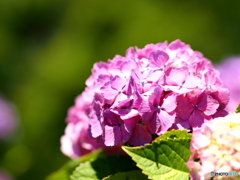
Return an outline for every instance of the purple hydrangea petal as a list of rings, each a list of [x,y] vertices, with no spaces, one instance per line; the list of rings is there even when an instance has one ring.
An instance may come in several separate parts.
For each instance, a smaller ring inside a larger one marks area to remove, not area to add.
[[[125,85],[126,84],[126,80],[119,77],[120,76],[115,76],[111,81],[111,85],[112,89],[114,89],[118,91],[121,91]]]
[[[163,88],[159,86],[158,86],[155,88],[154,89],[152,93],[149,97],[149,103],[152,105],[158,107],[156,106],[160,105],[161,99],[163,92]]]
[[[134,129],[130,138],[128,141],[131,145],[136,146],[141,146],[147,143],[150,143],[152,139],[152,137],[150,133],[148,131],[146,127],[147,126],[145,126],[139,122],[140,123],[136,123],[136,126],[135,124]]]
[[[122,118],[123,120],[132,118],[138,116],[139,114],[138,110],[132,109],[131,109],[128,114],[127,114],[123,116],[121,116],[121,120]]]
[[[139,113],[142,114],[146,113],[147,112],[151,112],[151,107],[149,103],[148,99],[143,99],[143,100],[139,108]]]
[[[219,106],[219,102],[211,96],[209,96],[211,95],[207,96],[207,106],[205,112],[204,110],[204,114],[210,116],[208,115],[212,115],[216,113]]]
[[[189,101],[188,97],[187,97],[184,95],[180,96],[178,96],[177,99],[177,109],[176,107],[177,116],[178,116],[183,119],[186,120],[188,120],[193,110],[194,110],[193,107],[192,103],[190,102]]]
[[[110,100],[114,100],[117,95],[119,92],[118,90],[112,88],[111,82],[107,82],[101,89],[101,91],[105,99]]]
[[[198,127],[197,128],[201,127],[201,126],[204,122],[204,118],[199,110],[193,110],[193,111],[190,117],[189,118],[189,122],[190,126],[194,127],[194,128]]]
[[[158,51],[154,51],[149,55],[149,59],[150,65],[154,65],[152,66],[159,68],[164,68],[165,63],[168,61],[169,57],[167,53],[163,51],[157,50]]]
[[[178,129],[182,130],[186,129],[187,130],[191,130],[191,127],[188,121],[187,120],[183,120],[178,117],[176,117],[175,122],[172,127],[174,129]]]
[[[185,68],[179,68],[181,69],[173,67],[171,69],[170,67],[166,73],[166,77],[165,75],[166,80],[165,80],[167,85],[178,86],[182,85],[186,79],[189,74],[187,70],[187,68],[183,67]]]
[[[157,128],[158,128],[156,132],[156,134],[160,135],[161,134],[165,133],[172,125],[174,122],[175,118],[175,114],[173,113],[169,113],[165,111],[160,111],[157,116],[156,123]]]
[[[117,126],[110,126],[106,125],[105,127],[104,134],[105,138],[104,140],[104,144],[107,146],[113,146],[118,144],[122,141],[121,128]]]
[[[161,106],[165,111],[170,112],[174,111],[175,110],[177,106],[176,99],[177,95],[174,93],[170,93],[168,94],[164,97],[164,98],[162,106]]]

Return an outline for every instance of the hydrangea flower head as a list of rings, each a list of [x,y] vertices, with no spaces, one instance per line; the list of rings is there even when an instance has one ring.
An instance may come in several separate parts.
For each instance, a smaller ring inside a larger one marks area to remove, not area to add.
[[[188,162],[187,165],[190,169],[190,171],[193,180],[202,179],[200,180],[210,179],[211,177],[210,172],[236,172],[240,173],[240,113],[232,113],[227,116],[217,118],[213,120],[203,124],[201,128],[194,131],[193,134],[190,148],[192,153]]]
[[[9,103],[5,98],[1,97],[0,98],[0,140],[6,140],[10,138],[13,134],[16,128],[18,121],[17,123],[17,118],[15,110],[12,104]]]
[[[230,99],[228,104],[226,108],[226,110],[233,112],[234,112],[240,103],[240,67],[239,69],[240,63],[240,56],[234,56],[232,57],[226,58],[225,60],[220,63],[216,65],[216,67],[219,71],[220,72],[220,76],[223,82],[225,87],[230,90]]]
[[[106,62],[95,63],[92,70],[92,74],[86,81],[87,86],[83,94],[87,94],[86,100],[88,104],[83,106],[88,108],[83,117],[89,123],[90,127],[91,136],[102,142],[107,146],[115,146],[121,143],[128,143],[134,146],[139,146],[151,142],[153,134],[160,135],[171,129],[187,129],[191,131],[195,128],[199,128],[205,121],[209,121],[215,117],[224,116],[227,114],[224,109],[228,101],[228,90],[224,89],[218,74],[209,60],[203,57],[201,53],[192,50],[190,46],[178,40],[168,44],[167,42],[147,45],[143,49],[130,47],[126,52],[125,56],[116,55],[113,59]],[[77,109],[75,113],[82,110]]]

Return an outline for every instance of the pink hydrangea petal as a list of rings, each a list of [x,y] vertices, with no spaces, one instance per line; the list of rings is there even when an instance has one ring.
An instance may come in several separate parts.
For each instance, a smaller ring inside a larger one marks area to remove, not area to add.
[[[129,61],[125,62],[122,64],[120,70],[121,68],[121,77],[126,79],[127,80],[128,80],[131,74],[131,70],[134,69],[138,68],[137,67],[137,65],[135,61]]]
[[[170,112],[174,111],[175,110],[177,105],[176,100],[177,95],[174,93],[171,93],[167,94],[164,98],[164,100],[162,106],[161,106],[165,111]]]
[[[208,96],[207,92],[204,91],[202,94],[201,93],[199,97],[198,95],[198,102],[196,103],[193,104],[196,105],[196,108],[202,111],[205,111],[207,107],[208,103]]]
[[[105,127],[104,134],[105,138],[104,140],[104,144],[107,146],[112,146],[116,145],[120,143],[122,139],[121,135],[121,131],[120,127],[114,126],[110,126],[106,125]]]
[[[130,106],[130,105],[133,100],[132,98],[127,98],[127,100],[125,95],[125,98],[123,97],[124,95],[121,96],[118,96],[121,98],[117,98],[116,101],[118,101],[118,107],[126,107]],[[123,98],[125,99],[122,99]]]
[[[104,96],[103,98],[102,94],[98,93],[94,93],[94,98],[93,102],[98,102],[101,106],[104,102]],[[84,104],[84,103],[83,102],[83,104]],[[100,109],[101,109],[101,108],[100,107]]]
[[[192,113],[192,114],[189,118],[189,124],[194,128],[198,127],[198,128],[202,126],[200,125],[202,125],[204,121],[204,117],[202,115],[200,111],[196,110],[195,109]]]
[[[97,89],[96,84],[98,84],[98,88],[99,88],[105,84],[105,83],[110,81],[111,80],[111,76],[109,75],[102,74],[98,76],[94,83],[96,83],[94,85],[96,89],[95,88],[95,92]]]
[[[121,116],[122,121],[123,120],[132,118],[138,116],[139,114],[138,110],[134,109],[131,109],[128,113],[128,114]]]
[[[129,59],[135,59],[135,54],[134,49],[135,48],[131,47],[127,49],[126,52],[126,57]]]
[[[116,114],[111,111],[112,110],[106,109],[108,110],[105,110],[103,114],[104,118],[104,123],[108,125],[114,126],[120,123],[121,123],[120,117]]]
[[[191,103],[189,102],[187,97],[183,95],[181,97],[180,95],[177,99],[177,106],[176,110],[177,112],[177,116],[178,116],[183,119],[186,120],[188,120],[193,110],[193,107]]]
[[[141,146],[147,143],[150,143],[152,139],[152,138],[151,134],[147,131],[146,127],[140,123],[137,123],[134,128],[133,132],[129,140],[129,143],[134,146]]]
[[[61,137],[61,151],[66,155],[72,158],[76,158],[80,156],[88,153],[95,149],[100,148],[102,144],[99,143],[95,140],[97,139],[93,139],[88,132],[88,124],[84,123],[86,122],[79,121],[78,123],[69,123],[66,128],[65,131],[65,135]]]
[[[113,100],[116,96],[118,93],[118,91],[113,89],[112,90],[111,83],[112,82],[107,82],[102,88],[101,86],[101,91],[105,99],[109,100]]]
[[[123,105],[119,103],[123,103],[124,104],[127,100],[127,102],[131,101],[131,98],[128,98],[125,94],[121,93],[119,93],[116,97],[111,107],[112,108],[114,108],[122,106]]]
[[[189,75],[187,70],[184,68],[180,69],[178,68],[174,68],[172,67],[171,69],[170,67],[166,73],[166,77],[165,75],[166,80],[165,80],[167,85],[178,86],[183,84],[187,77]]]
[[[126,115],[131,111],[132,107],[132,103],[133,99],[130,98],[126,99],[127,98],[126,95],[121,95],[123,94],[119,95],[116,99],[115,102],[111,107],[111,111],[121,116],[125,116]],[[123,98],[124,97],[126,98]]]
[[[89,124],[90,122],[91,128],[91,133],[94,138],[95,138],[103,134],[103,130],[101,124],[101,123],[97,117],[96,116],[92,116],[94,117],[90,120]]]
[[[101,135],[102,135],[103,131],[101,122],[102,116],[101,112],[102,110],[101,103],[96,101],[95,101],[93,105],[93,110],[89,118],[90,118],[89,122],[92,136],[96,138],[97,137]]]
[[[122,121],[125,123],[121,125],[122,138],[122,142],[124,143],[128,141],[132,132],[132,127],[126,126],[128,125],[124,122],[126,121]]]
[[[201,79],[196,76],[193,76],[191,75],[187,77],[183,86],[189,89],[193,89],[197,87],[202,87],[202,83]]]
[[[157,125],[156,119],[157,117],[157,113],[155,112],[150,112],[148,113],[144,113],[142,116],[142,120],[143,122],[146,126],[148,130],[151,134],[155,134],[158,126]]]
[[[168,54],[163,51],[157,50],[158,51],[153,51],[149,56],[149,60],[153,66],[154,65],[156,67],[162,68],[166,62],[167,62],[169,58]]]
[[[163,90],[163,88],[159,86],[158,86],[155,88],[154,89],[152,93],[149,97],[149,103],[153,105],[154,106],[158,106],[160,104],[160,100],[162,96]]]
[[[217,91],[211,93],[211,96],[219,102],[219,108],[224,109],[229,102],[229,97],[230,93],[229,95],[229,90],[225,89],[226,88],[222,88]],[[237,107],[237,105],[234,110],[235,112],[235,110]],[[240,100],[239,103],[240,105]]]
[[[193,105],[197,105],[198,104],[200,100],[198,100],[202,97],[200,96],[205,96],[206,92],[203,90],[197,89],[195,89],[193,90],[188,93],[187,94],[187,98],[189,102]],[[205,105],[204,103],[203,106]]]
[[[136,117],[132,118],[126,119],[123,120],[124,124],[124,128],[126,132],[130,135],[132,134],[132,131],[138,121],[139,121],[140,117]]]
[[[133,93],[133,100],[134,98],[133,102],[132,107],[136,109],[140,109],[139,108],[143,100],[139,93],[138,92],[134,92],[136,93]]]
[[[141,77],[141,73],[136,69],[132,69],[134,70],[131,70],[131,77],[135,83],[136,82],[137,84],[141,83],[142,79]]]
[[[169,114],[165,111],[160,111],[157,116],[156,123],[157,128],[158,128],[156,133],[159,135],[164,133],[171,127],[174,122],[175,118],[175,114]]]
[[[207,101],[208,99],[207,106],[207,107],[205,111],[204,112],[205,115],[211,115],[215,113],[216,113],[217,110],[219,106],[219,102],[211,96],[208,96]]]
[[[173,41],[173,42],[169,44],[169,49],[174,50],[179,49],[187,45],[184,44],[184,43],[179,40],[177,40]]]
[[[106,146],[111,146],[119,144],[121,142],[125,142],[129,139],[130,135],[129,131],[125,127],[124,123],[120,118],[120,117],[109,110],[105,110],[104,114],[104,118],[106,123],[104,131],[104,138],[105,136],[104,142]],[[115,136],[110,138],[113,134]],[[108,137],[109,139],[108,141]]]
[[[115,76],[111,81],[111,85],[112,89],[114,89],[118,91],[122,90],[123,86],[126,84],[126,80],[119,77],[120,76]]]
[[[99,63],[95,63],[92,70],[92,74],[86,81],[86,85],[88,86],[92,86],[94,83],[97,76],[101,74],[108,74],[108,67],[109,67],[108,63],[102,62],[97,62]]]
[[[212,114],[212,118],[224,117],[228,115],[230,113],[225,110],[218,110],[213,116]]]
[[[155,82],[153,83],[160,81],[158,82],[163,82],[163,71],[161,70],[156,70],[152,71],[148,74],[146,80],[147,78],[147,81],[151,82]]]
[[[151,110],[151,109],[148,99],[143,99],[143,101],[142,101],[140,106],[139,109],[139,113],[142,114],[148,112],[152,111]]]
[[[122,92],[128,96],[131,96],[132,95],[135,90],[136,92],[136,86],[137,86],[132,77],[130,77],[127,82],[125,86],[124,87]]]
[[[70,158],[75,158],[79,156],[80,155],[79,148],[76,148],[73,144],[71,139],[66,135],[62,136],[60,140],[61,142],[61,152],[67,156],[72,157]]]
[[[184,130],[184,129],[189,130],[191,129],[191,125],[190,127],[188,120],[183,120],[177,117],[175,119],[175,123],[173,125],[173,129],[177,129]]]

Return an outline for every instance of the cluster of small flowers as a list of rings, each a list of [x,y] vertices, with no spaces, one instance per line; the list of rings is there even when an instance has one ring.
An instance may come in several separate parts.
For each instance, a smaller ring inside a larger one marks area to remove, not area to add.
[[[217,118],[209,122],[204,123],[201,128],[194,131],[190,147],[192,154],[187,164],[190,170],[191,178],[196,180],[199,179],[203,180],[211,178],[210,172],[236,172],[240,173],[240,113],[231,113],[227,116]]]
[[[223,82],[225,88],[226,87],[230,92],[229,102],[228,105],[226,106],[226,110],[230,112],[234,112],[240,103],[240,67],[239,69],[240,63],[240,56],[233,56],[225,59],[220,63],[215,66],[219,71],[220,73],[220,77]]]
[[[127,50],[125,57],[117,55],[111,61],[95,63],[92,71],[92,75],[85,81],[87,86],[85,90],[77,99],[74,106],[69,111],[67,121],[68,125],[65,134],[62,138],[62,149],[73,149],[75,143],[78,149],[82,148],[90,150],[102,146],[115,146],[121,143],[128,143],[134,146],[138,146],[151,142],[153,134],[161,135],[170,129],[187,129],[190,131],[200,127],[205,122],[217,117],[225,116],[228,113],[224,110],[229,98],[229,92],[223,87],[218,73],[208,59],[204,58],[202,54],[192,50],[190,46],[185,44],[179,40],[177,40],[169,44],[167,42],[147,45],[142,49],[132,47]],[[87,134],[96,139],[93,143],[83,140],[84,134]],[[64,151],[65,154],[72,154]],[[94,146],[97,141],[98,145]]]

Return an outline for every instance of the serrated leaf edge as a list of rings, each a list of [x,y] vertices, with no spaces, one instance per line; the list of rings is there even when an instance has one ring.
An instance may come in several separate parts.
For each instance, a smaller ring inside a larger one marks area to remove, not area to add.
[[[143,174],[147,175],[149,178],[153,178],[153,176],[157,176],[155,175],[150,175],[145,171],[143,167],[142,168],[140,164],[139,166],[139,162],[138,164],[134,157],[131,156],[132,160],[136,162],[136,166],[140,168],[141,169]],[[133,153],[130,151],[130,153],[126,152],[124,149],[124,147],[122,147],[125,152],[130,155],[131,154],[133,154],[139,157],[143,158],[143,157]],[[181,171],[177,169],[173,169],[176,171],[180,171],[178,172],[184,173],[188,175],[190,173],[182,171]],[[170,167],[162,164],[160,165],[162,166],[164,166],[168,168]],[[131,146],[130,148],[128,147],[126,148],[133,149]],[[150,159],[144,158],[145,159],[149,160]],[[155,163],[157,162],[153,161],[151,161]],[[158,177],[159,175],[160,174],[157,175]],[[149,145],[148,143],[147,145]],[[145,147],[144,145],[143,147]],[[165,153],[164,154],[165,156]]]
[[[187,140],[187,141],[191,140],[191,137],[187,138],[179,138],[171,139],[173,138],[165,139],[161,139],[157,141],[154,140],[152,143],[145,144],[144,146],[132,147],[122,146],[122,148],[125,152],[131,156],[132,160],[136,162],[136,166],[140,168],[142,171],[142,173],[146,175],[150,178],[153,178],[151,177],[156,175],[149,175],[144,169],[144,167],[140,167],[142,166],[136,161],[137,157],[139,157],[149,160],[149,159],[143,157],[131,152],[131,150],[136,149],[140,149],[144,148],[148,146],[152,146],[152,144],[160,144],[162,142],[172,141]],[[179,171],[181,170],[175,169],[174,170],[182,173],[189,174],[189,172]],[[162,166],[166,166],[165,167],[169,168],[171,167],[158,163]],[[183,146],[188,149],[190,148],[185,146],[186,145],[180,144]],[[172,148],[168,146],[170,148],[178,155],[178,153],[172,149]],[[133,155],[137,156],[135,159],[132,155]],[[180,158],[185,162],[185,161],[181,156]],[[151,162],[155,163],[157,162],[153,161]],[[130,151],[127,150],[129,149]],[[165,153],[164,154],[166,157]]]
[[[162,135],[158,137],[153,141],[151,142],[157,142],[162,140],[173,139],[181,139],[182,138],[187,139],[191,139],[191,137],[192,139],[191,134],[188,133],[186,129],[182,130],[179,130],[173,129],[169,131],[168,131],[164,134],[162,134]],[[186,137],[182,137],[174,138],[161,139],[161,137],[167,135],[165,134],[169,134],[175,131],[176,132],[180,132],[181,133],[185,132],[187,136]]]

